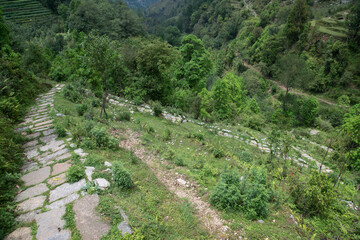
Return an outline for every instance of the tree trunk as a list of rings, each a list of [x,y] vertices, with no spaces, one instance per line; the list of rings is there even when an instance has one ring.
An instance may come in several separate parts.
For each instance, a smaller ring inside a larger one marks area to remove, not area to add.
[[[337,179],[334,184],[333,187],[334,188],[339,181],[340,181],[342,173],[343,173],[343,170],[345,166],[350,158],[350,153],[349,153],[346,159],[341,168],[338,176]]]

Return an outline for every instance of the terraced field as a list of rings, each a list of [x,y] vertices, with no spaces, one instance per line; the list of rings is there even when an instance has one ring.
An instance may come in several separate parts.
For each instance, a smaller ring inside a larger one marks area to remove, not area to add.
[[[3,13],[5,20],[13,22],[23,24],[21,23],[38,22],[44,22],[49,20],[52,16],[50,10],[42,6],[38,1],[34,0],[0,0],[0,5],[3,9]]]
[[[317,27],[317,31],[321,33],[329,35],[338,38],[342,38],[340,39],[346,38],[347,34],[347,30],[345,26],[345,20],[346,12],[340,12],[335,15],[331,17],[326,17],[319,20],[314,20],[310,23],[312,27]]]

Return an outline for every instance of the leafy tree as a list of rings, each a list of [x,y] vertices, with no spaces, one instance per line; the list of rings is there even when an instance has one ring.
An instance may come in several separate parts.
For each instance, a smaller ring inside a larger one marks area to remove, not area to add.
[[[121,58],[117,53],[115,43],[111,41],[109,37],[105,36],[98,36],[94,34],[90,34],[85,46],[86,52],[86,56],[87,64],[91,69],[93,73],[93,76],[90,80],[90,84],[93,90],[95,90],[102,98],[102,104],[101,108],[100,117],[102,117],[103,113],[107,116],[106,109],[106,100],[108,96],[110,89],[114,86],[116,82],[118,83],[122,81],[124,76],[124,72],[123,68],[121,64]]]
[[[245,94],[246,96],[246,90],[243,89],[242,84],[243,79],[237,76],[233,73],[229,72],[224,78],[218,80],[215,84],[213,88],[214,109],[220,119],[226,119],[230,118],[234,116],[238,113],[245,107],[246,101]]]
[[[283,99],[283,110],[286,111],[287,109],[287,104],[289,100],[289,92],[292,88],[300,86],[305,86],[311,78],[311,73],[308,69],[304,60],[296,55],[291,54],[287,54],[279,60],[278,65],[278,70],[277,77],[280,82],[284,85],[286,93]]]
[[[348,36],[350,40],[356,42],[354,43],[360,44],[360,38],[359,34],[360,24],[360,1],[353,0],[353,5],[351,8],[349,13],[346,18],[346,22],[348,29]]]
[[[306,0],[296,0],[292,9],[288,17],[286,25],[286,32],[287,36],[291,43],[293,43],[297,41],[300,35],[303,31],[306,23],[308,19],[309,15],[308,11],[306,7]]]
[[[196,92],[200,92],[206,85],[206,79],[210,74],[213,66],[211,61],[209,52],[205,48],[201,40],[193,35],[188,35],[183,38],[181,42],[180,51],[182,58],[179,63],[180,66],[176,72],[176,76],[178,81],[177,85],[195,90]]]
[[[315,119],[318,114],[319,110],[319,105],[317,100],[314,96],[310,98],[303,100],[301,100],[299,104],[300,106],[300,119],[303,125],[308,126],[309,126],[314,123]]]
[[[342,126],[342,128],[345,134],[349,137],[352,142],[350,145],[352,147],[349,149],[350,155],[350,157],[352,161],[353,165],[351,168],[356,169],[360,169],[360,104],[357,104],[349,109],[349,113],[345,114],[344,123]]]
[[[137,58],[137,62],[138,72],[140,75],[139,79],[137,80],[140,88],[146,92],[146,98],[148,99],[161,101],[164,104],[169,102],[172,94],[172,89],[171,74],[170,67],[177,58],[176,52],[169,44],[159,40],[153,40],[144,46],[139,52]]]
[[[5,44],[9,44],[10,40],[9,39],[9,30],[5,23],[4,22],[2,14],[2,8],[0,5],[0,50]]]

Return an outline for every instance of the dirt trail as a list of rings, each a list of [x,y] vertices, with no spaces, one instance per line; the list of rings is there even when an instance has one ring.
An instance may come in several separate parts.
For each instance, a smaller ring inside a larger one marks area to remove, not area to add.
[[[126,137],[126,140],[122,140],[119,145],[125,149],[132,150],[137,157],[147,164],[161,182],[172,192],[181,198],[187,198],[194,206],[196,215],[204,228],[219,239],[228,239],[230,234],[228,231],[228,227],[225,225],[226,221],[221,218],[217,211],[210,208],[210,204],[202,200],[197,190],[199,185],[186,180],[186,176],[182,176],[173,170],[175,169],[167,170],[162,169],[161,165],[166,165],[166,162],[161,162],[155,161],[156,157],[150,153],[141,145],[140,134],[127,129],[126,133],[120,132],[113,133],[114,135]]]
[[[319,102],[322,102],[329,105],[337,106],[337,104],[328,100],[326,100],[322,98],[315,96],[299,91],[295,89],[292,89],[288,92],[295,94],[295,95],[304,96],[310,97],[311,96],[315,97]],[[278,86],[283,90],[286,91],[286,87],[280,83],[274,80],[267,78],[257,69],[251,65],[247,63],[244,61],[242,61],[243,65],[248,68],[253,70],[260,74],[263,78],[268,80],[274,83]]]

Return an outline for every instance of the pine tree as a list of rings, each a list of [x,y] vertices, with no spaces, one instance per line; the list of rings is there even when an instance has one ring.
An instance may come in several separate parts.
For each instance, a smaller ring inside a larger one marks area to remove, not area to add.
[[[288,17],[286,25],[286,32],[288,39],[290,43],[294,43],[298,40],[300,35],[303,31],[306,23],[308,19],[309,15],[308,11],[306,7],[306,0],[296,0],[292,9]]]

